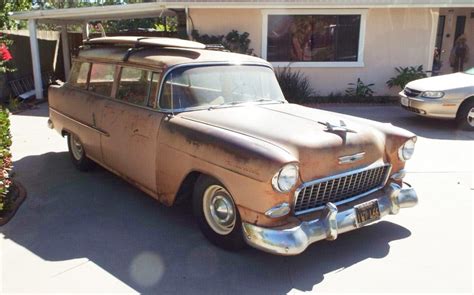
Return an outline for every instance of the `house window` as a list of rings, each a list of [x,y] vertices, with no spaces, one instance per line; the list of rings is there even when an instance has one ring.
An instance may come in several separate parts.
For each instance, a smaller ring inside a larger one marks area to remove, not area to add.
[[[333,11],[314,11],[314,13],[304,11],[300,13],[276,12],[269,11],[264,17],[264,29],[263,56],[272,63],[295,63],[299,66],[316,66],[320,65],[329,66],[362,66],[363,37],[365,25],[365,13],[344,10],[342,13]]]

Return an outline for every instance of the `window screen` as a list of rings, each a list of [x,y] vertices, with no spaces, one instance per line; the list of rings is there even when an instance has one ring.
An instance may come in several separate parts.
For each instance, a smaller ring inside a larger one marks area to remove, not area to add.
[[[69,82],[70,85],[84,89],[88,88],[87,87],[87,81],[90,65],[90,63],[76,62],[74,62],[70,75]]]
[[[337,62],[342,61],[358,61],[359,40],[361,15],[268,15],[267,54],[267,60],[272,61],[326,62],[331,61]]]
[[[94,63],[91,70],[90,79],[88,90],[95,93],[106,96],[111,96],[111,93],[113,85],[115,69],[115,65],[104,64],[100,64]]]

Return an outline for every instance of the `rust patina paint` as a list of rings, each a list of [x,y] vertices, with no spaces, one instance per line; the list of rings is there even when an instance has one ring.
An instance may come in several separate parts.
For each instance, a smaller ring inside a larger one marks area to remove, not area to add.
[[[135,106],[110,98],[96,95],[66,84],[60,87],[52,87],[49,94],[50,116],[56,130],[61,133],[73,133],[79,136],[88,157],[139,188],[167,206],[173,205],[180,186],[190,172],[199,172],[213,176],[227,188],[233,197],[243,221],[264,226],[278,226],[292,224],[318,217],[320,211],[296,217],[291,214],[280,218],[268,218],[264,213],[270,208],[282,202],[294,203],[296,188],[304,182],[367,166],[376,162],[392,164],[392,173],[404,168],[404,162],[398,159],[398,149],[404,142],[415,135],[407,131],[385,124],[286,103],[254,106],[238,106],[172,114]],[[197,49],[144,49],[133,54],[126,63],[122,59],[128,47],[111,47],[81,50],[77,60],[125,65],[162,72],[176,65],[199,63],[249,63],[272,67],[261,59],[251,56]],[[272,187],[271,181],[276,172],[287,163],[299,163],[300,178],[295,187],[288,193],[278,193]],[[338,134],[328,131],[323,123],[328,122],[338,124],[342,120],[353,132]],[[362,160],[346,164],[339,164],[339,157],[353,154],[365,151],[365,156]],[[355,202],[374,197],[370,196],[341,205],[340,209],[352,207]]]

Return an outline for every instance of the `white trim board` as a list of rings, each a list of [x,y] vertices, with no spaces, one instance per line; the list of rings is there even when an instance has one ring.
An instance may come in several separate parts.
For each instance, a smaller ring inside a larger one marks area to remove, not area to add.
[[[358,57],[357,61],[353,62],[300,62],[296,61],[280,62],[271,62],[274,67],[333,67],[337,68],[346,67],[364,67],[364,52],[365,42],[366,24],[368,9],[303,9],[305,10],[297,9],[268,9],[264,10],[261,10],[262,16],[262,36],[261,56],[263,59],[267,59],[267,45],[268,23],[268,16],[271,15],[361,15],[360,25],[359,40]]]

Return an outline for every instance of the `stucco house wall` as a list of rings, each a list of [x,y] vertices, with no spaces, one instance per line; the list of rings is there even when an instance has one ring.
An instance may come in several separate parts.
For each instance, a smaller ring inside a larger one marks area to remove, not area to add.
[[[355,82],[359,76],[365,83],[375,83],[374,89],[377,95],[396,94],[400,89],[389,89],[385,84],[387,80],[395,74],[394,68],[398,66],[408,66],[423,65],[424,69],[431,69],[432,59],[439,9],[421,8],[377,8],[375,9],[364,9],[366,16],[366,28],[364,33],[363,66],[355,67],[312,67],[312,66],[297,68],[307,75],[313,87],[319,95],[327,95],[331,93],[343,93],[350,82]],[[262,27],[265,16],[264,12],[271,12],[271,9],[204,9],[190,9],[190,14],[194,28],[202,34],[224,34],[234,29],[240,32],[246,32],[250,33],[251,45],[257,55],[262,56]],[[314,13],[318,14],[318,9],[313,9]],[[293,11],[288,8],[288,15]],[[333,9],[335,15],[339,10]]]

